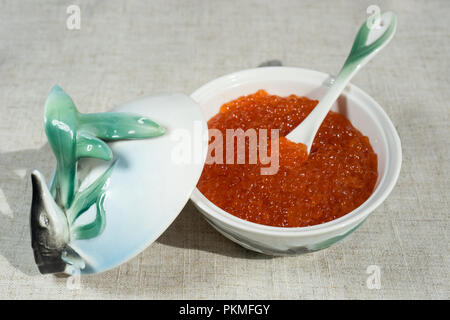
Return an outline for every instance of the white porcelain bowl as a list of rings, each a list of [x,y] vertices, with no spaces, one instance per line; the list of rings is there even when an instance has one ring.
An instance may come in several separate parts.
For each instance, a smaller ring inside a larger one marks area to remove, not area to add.
[[[345,115],[357,129],[370,138],[371,145],[378,156],[378,178],[375,189],[370,198],[359,207],[344,216],[329,222],[308,227],[288,228],[266,226],[243,220],[226,212],[212,203],[196,188],[191,196],[191,200],[211,225],[226,237],[248,249],[271,255],[290,255],[323,249],[344,238],[362,224],[372,211],[384,201],[394,187],[400,172],[402,157],[400,139],[392,123],[380,105],[358,87],[350,84],[332,109]],[[207,120],[217,113],[222,104],[239,97],[253,93],[260,89],[264,89],[270,94],[285,96],[292,94],[320,100],[332,78],[327,74],[307,69],[284,67],[266,67],[240,71],[211,81],[194,92],[191,97],[199,103]]]

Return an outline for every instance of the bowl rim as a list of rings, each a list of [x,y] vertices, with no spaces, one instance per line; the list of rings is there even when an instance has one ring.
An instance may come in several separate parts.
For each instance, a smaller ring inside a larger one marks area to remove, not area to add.
[[[360,206],[343,216],[328,222],[316,225],[303,227],[278,227],[265,225],[252,222],[236,217],[217,206],[204,196],[196,187],[191,195],[191,199],[197,207],[201,209],[202,213],[209,215],[224,224],[243,231],[258,234],[286,237],[303,236],[315,236],[327,233],[338,231],[363,220],[384,201],[393,189],[399,177],[402,161],[402,151],[400,138],[392,122],[385,111],[373,98],[358,87],[349,83],[342,95],[358,100],[364,99],[369,102],[371,111],[377,113],[378,119],[382,120],[385,128],[380,128],[384,137],[383,145],[387,145],[388,159],[383,176],[370,197]],[[190,95],[196,102],[199,96],[212,92],[217,85],[223,82],[233,83],[252,74],[258,74],[262,76],[266,73],[285,75],[292,77],[311,77],[322,80],[320,87],[331,75],[318,71],[302,68],[281,66],[283,67],[261,67],[242,70],[225,75],[210,81],[200,87]],[[281,78],[272,80],[290,80]],[[384,187],[381,193],[376,191]],[[379,196],[373,202],[374,195]],[[372,198],[372,204],[366,205]],[[385,135],[390,134],[390,141]],[[389,172],[390,179],[386,176]]]

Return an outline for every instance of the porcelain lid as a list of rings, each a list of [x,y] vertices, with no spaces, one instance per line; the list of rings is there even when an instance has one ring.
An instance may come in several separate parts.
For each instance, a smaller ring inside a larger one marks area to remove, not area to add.
[[[147,117],[166,128],[166,133],[162,136],[148,139],[117,141],[109,144],[117,162],[110,178],[104,205],[106,216],[106,227],[100,235],[88,240],[74,240],[69,244],[83,259],[87,265],[80,272],[86,274],[102,272],[122,264],[141,252],[158,238],[171,224],[186,204],[200,177],[205,161],[208,144],[208,135],[207,124],[199,105],[188,96],[183,94],[173,94],[148,97],[118,106],[113,111],[136,113]],[[81,186],[90,183],[108,167],[109,163],[96,159],[81,159],[80,166],[87,174]],[[80,224],[95,218],[96,210],[93,205],[82,218]]]

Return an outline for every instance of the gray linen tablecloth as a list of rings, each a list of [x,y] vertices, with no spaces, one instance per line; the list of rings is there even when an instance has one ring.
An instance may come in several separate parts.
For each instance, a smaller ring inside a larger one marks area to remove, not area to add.
[[[167,298],[205,299],[308,298],[449,298],[449,168],[450,154],[449,105],[450,1],[166,1],[34,1],[0,0],[0,298],[20,299]],[[56,83],[66,89],[83,112],[106,111],[115,105],[142,96],[165,92],[190,93],[203,84],[219,76],[242,69],[253,67],[266,60],[279,58],[286,65],[336,73],[343,62],[358,27],[367,16],[366,7],[375,3],[383,10],[394,10],[398,16],[398,31],[392,43],[352,81],[376,99],[384,108],[397,128],[402,141],[404,159],[399,181],[389,197],[353,235],[329,249],[296,257],[272,258],[249,252],[223,237],[208,225],[190,202],[171,226],[154,244],[128,263],[102,274],[82,278],[80,290],[68,286],[66,278],[39,275],[34,263],[30,243],[28,220],[31,196],[30,171],[36,167],[49,176],[55,164],[43,130],[43,105],[49,89]],[[66,7],[76,3],[82,9],[80,30],[68,30]],[[368,289],[366,269],[371,265],[379,266],[381,273],[381,289]]]

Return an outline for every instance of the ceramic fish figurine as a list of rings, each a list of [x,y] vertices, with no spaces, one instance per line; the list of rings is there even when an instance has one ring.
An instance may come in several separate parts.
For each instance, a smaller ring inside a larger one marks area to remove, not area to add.
[[[41,273],[55,273],[64,272],[68,264],[83,270],[85,262],[70,245],[71,241],[95,238],[102,233],[107,222],[107,215],[104,207],[105,191],[108,185],[109,178],[115,166],[114,155],[106,142],[124,139],[140,139],[160,136],[165,133],[165,129],[148,118],[143,116],[122,112],[113,112],[86,114],[78,112],[71,98],[59,87],[55,86],[51,91],[45,103],[45,131],[49,142],[57,161],[57,166],[49,188],[42,174],[35,170],[32,174],[32,182],[33,192],[30,221],[32,245],[36,262]],[[96,179],[86,187],[80,189],[81,181],[77,174],[78,162],[80,158],[94,158],[112,162],[108,168]],[[96,215],[94,221],[81,225],[75,223],[94,203],[96,207]]]

